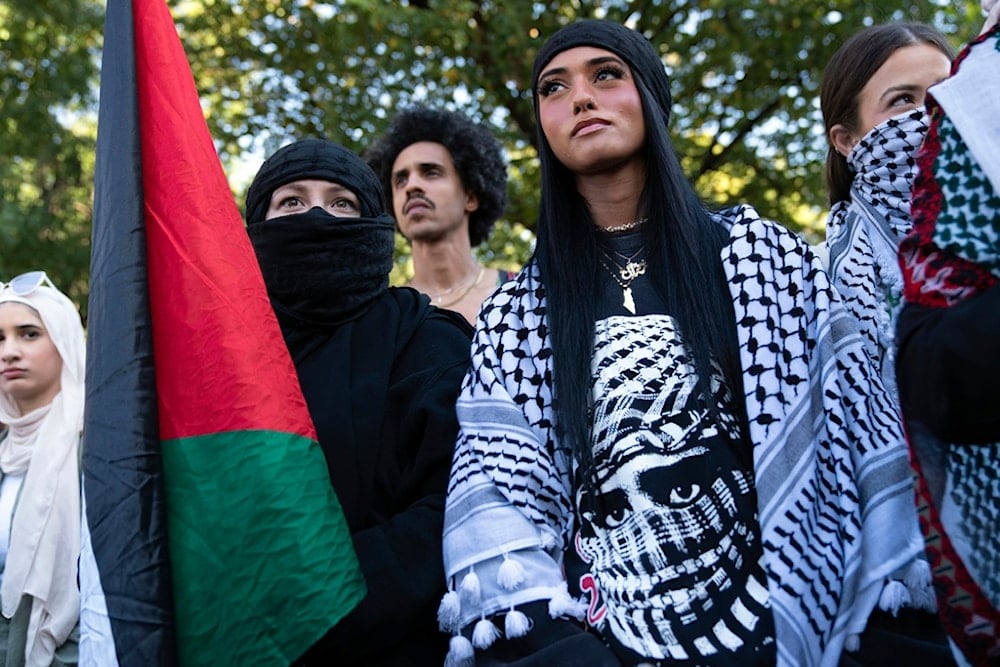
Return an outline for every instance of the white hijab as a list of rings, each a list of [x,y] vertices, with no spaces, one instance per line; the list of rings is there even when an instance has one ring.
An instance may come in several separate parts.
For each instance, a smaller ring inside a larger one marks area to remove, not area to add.
[[[10,396],[0,390],[0,421],[9,427],[8,435],[0,444],[0,467],[6,473],[27,470],[11,527],[10,545],[0,591],[3,616],[11,619],[25,594],[32,598],[25,650],[26,665],[49,666],[55,650],[65,642],[79,619],[79,601],[76,568],[80,547],[80,480],[78,460],[84,401],[85,343],[81,321],[75,305],[57,289],[42,285],[26,296],[16,296],[7,286],[0,290],[0,304],[9,302],[22,303],[36,311],[62,359],[61,389],[50,404],[22,416]]]

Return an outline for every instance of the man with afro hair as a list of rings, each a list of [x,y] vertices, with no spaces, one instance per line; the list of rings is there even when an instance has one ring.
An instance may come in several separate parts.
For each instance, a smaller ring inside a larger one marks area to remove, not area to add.
[[[506,167],[500,143],[488,128],[459,113],[416,105],[403,111],[393,119],[387,132],[370,146],[365,156],[382,181],[387,208],[393,211],[399,230],[411,243],[414,275],[408,285],[428,295],[434,305],[460,312],[469,322],[474,322],[480,304],[500,284],[512,276],[506,272],[482,266],[471,251],[487,238],[494,223],[503,212],[506,202]]]

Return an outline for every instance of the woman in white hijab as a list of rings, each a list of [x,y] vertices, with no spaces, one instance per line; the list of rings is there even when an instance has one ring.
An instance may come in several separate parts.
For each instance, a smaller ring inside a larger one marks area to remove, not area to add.
[[[84,334],[77,308],[48,279],[44,272],[35,270],[0,285],[0,422],[8,428],[0,438],[0,617],[0,667],[15,665],[41,666],[76,664],[79,604],[76,567],[80,546],[80,503],[79,448],[84,402]]]

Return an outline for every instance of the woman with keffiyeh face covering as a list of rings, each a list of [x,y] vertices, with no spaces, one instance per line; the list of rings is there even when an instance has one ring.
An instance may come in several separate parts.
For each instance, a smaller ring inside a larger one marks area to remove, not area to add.
[[[77,664],[78,652],[80,598],[77,582],[81,514],[79,452],[84,403],[84,331],[75,305],[53,285],[42,270],[19,275],[0,287],[0,422],[8,426],[0,438],[0,596],[2,607],[0,622],[0,666],[40,666]]]
[[[893,23],[873,26],[856,33],[841,46],[825,67],[820,96],[828,147],[826,177],[832,207],[826,228],[831,278],[849,310],[857,318],[866,339],[866,347],[891,395],[896,396],[894,372],[894,328],[902,300],[902,280],[896,256],[899,241],[911,230],[910,193],[916,170],[916,155],[930,123],[925,110],[926,89],[948,76],[952,54],[946,39],[935,28],[917,23]]]
[[[865,347],[894,402],[898,400],[895,378],[895,326],[902,304],[903,282],[897,258],[898,243],[911,230],[910,192],[917,172],[916,157],[929,125],[925,102],[928,88],[948,76],[952,54],[946,39],[935,28],[917,23],[891,23],[872,26],[853,35],[838,49],[825,68],[820,94],[822,111],[829,145],[825,169],[832,207],[826,228],[831,280],[864,335]],[[947,641],[935,615],[932,595],[923,595],[913,598],[899,597],[872,618],[872,625],[879,630],[878,649],[906,662],[909,650],[924,664],[951,664]],[[874,630],[865,639],[860,655],[852,656],[863,665],[875,639]]]
[[[268,293],[287,344],[329,468],[331,482],[345,514],[368,591],[364,600],[305,655],[299,665],[363,665],[442,664],[447,641],[433,627],[434,608],[443,588],[440,538],[447,477],[457,429],[454,406],[461,379],[467,367],[470,327],[460,315],[430,307],[428,298],[409,288],[389,288],[395,223],[384,211],[382,192],[375,173],[356,155],[333,142],[310,138],[281,148],[265,162],[248,190],[246,204],[247,230],[256,253]]]
[[[811,249],[787,229],[761,218],[749,205],[709,213],[684,177],[667,132],[671,103],[669,81],[658,50],[638,32],[608,21],[578,21],[553,34],[537,52],[532,80],[543,179],[537,249],[531,264],[483,304],[473,344],[473,363],[457,405],[460,429],[446,508],[444,550],[449,589],[439,608],[438,623],[452,635],[449,664],[585,665],[837,665],[845,646],[853,646],[881,595],[907,592],[921,547],[903,438],[896,411],[864,350],[862,340]]]

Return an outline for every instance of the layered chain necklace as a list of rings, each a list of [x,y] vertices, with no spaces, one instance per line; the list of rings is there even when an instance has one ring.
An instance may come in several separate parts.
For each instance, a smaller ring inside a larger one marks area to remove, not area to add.
[[[445,302],[445,298],[452,294],[459,287],[457,285],[439,294],[436,295],[430,294],[432,302],[435,306],[446,308],[456,304],[466,297],[473,288],[478,285],[484,274],[485,270],[485,266],[479,265],[478,271],[473,278],[457,295]]]
[[[631,313],[636,315],[636,308],[632,292],[631,285],[638,277],[645,274],[647,264],[645,259],[636,259],[646,250],[641,246],[636,252],[629,256],[624,255],[612,249],[613,254],[624,261],[624,266],[616,259],[602,248],[601,252],[605,259],[599,259],[602,265],[621,288],[623,292],[623,307]],[[604,260],[609,260],[611,265]]]

